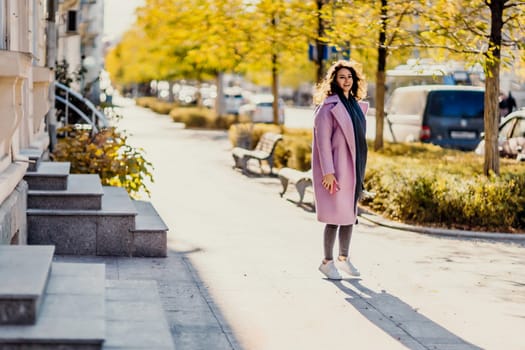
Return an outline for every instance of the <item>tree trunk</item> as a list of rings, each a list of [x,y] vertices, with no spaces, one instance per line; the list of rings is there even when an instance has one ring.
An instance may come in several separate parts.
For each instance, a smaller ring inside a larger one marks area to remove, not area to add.
[[[499,94],[499,80],[502,36],[503,18],[503,9],[505,0],[494,0],[489,3],[491,14],[491,31],[488,51],[486,54],[486,62],[487,76],[485,84],[484,113],[485,143],[484,174],[488,176],[492,172],[498,176],[500,173],[500,164],[498,144],[498,133],[500,116],[498,100]]]
[[[173,92],[174,82],[173,80],[169,80],[168,83],[168,90],[169,88],[168,95],[168,102],[173,103],[175,101],[175,97]]]
[[[316,83],[320,83],[324,77],[325,73],[323,60],[324,48],[325,44],[320,39],[324,37],[324,22],[321,15],[321,11],[324,4],[326,0],[317,0],[317,6],[318,26],[318,30],[316,42],[316,55],[315,59],[316,67],[316,75],[317,79]]]
[[[376,132],[374,146],[374,150],[381,150],[384,146],[383,134],[384,124],[384,112],[385,90],[385,75],[387,55],[388,54],[386,46],[387,14],[387,0],[381,0],[381,27],[379,35],[378,59],[376,81]]]
[[[200,108],[204,107],[203,106],[203,101],[201,91],[202,83],[200,79],[198,80],[197,81],[196,86],[197,90],[196,91],[196,106]]]
[[[383,137],[384,123],[384,110],[385,88],[385,71],[378,71],[376,77],[376,110],[375,114],[376,122],[376,130],[374,146],[374,150],[377,151],[384,148],[384,143]]]
[[[216,78],[217,94],[215,102],[215,107],[217,116],[221,117],[225,115],[225,111],[224,90],[224,78],[223,80],[224,75],[222,72],[218,72]]]
[[[277,125],[279,125],[279,103],[278,105],[279,97],[279,88],[278,90],[279,80],[277,63],[277,54],[273,53],[272,56],[272,83],[273,105],[273,123]]]
[[[500,173],[499,164],[498,135],[499,117],[499,107],[498,103],[499,89],[499,65],[492,65],[490,71],[489,71],[492,76],[487,76],[485,84],[484,111],[485,147],[484,151],[485,155],[484,162],[484,174],[488,176],[492,170],[497,176]]]
[[[271,22],[273,30],[273,41],[271,57],[272,83],[273,104],[272,102],[273,122],[275,125],[279,125],[279,108],[278,104],[279,96],[279,84],[278,75],[279,71],[278,64],[278,50],[275,43],[277,42],[276,38],[277,34],[277,27],[279,20],[277,13],[273,13]]]

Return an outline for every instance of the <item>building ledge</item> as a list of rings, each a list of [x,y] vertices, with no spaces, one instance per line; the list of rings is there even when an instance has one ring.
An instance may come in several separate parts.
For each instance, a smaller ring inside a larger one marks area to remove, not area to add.
[[[15,163],[11,163],[4,171],[0,172],[0,204],[4,202],[14,190],[18,184],[23,178],[26,172],[27,166],[28,168],[28,163],[24,162],[19,162]]]
[[[11,77],[22,77],[27,78],[29,74],[31,65],[31,54],[27,53],[10,51],[4,51],[0,50],[0,78]]]

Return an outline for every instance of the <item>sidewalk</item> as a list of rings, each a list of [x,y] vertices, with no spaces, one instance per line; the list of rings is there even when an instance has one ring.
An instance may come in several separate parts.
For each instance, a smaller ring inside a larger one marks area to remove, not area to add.
[[[354,349],[507,349],[525,349],[525,344],[518,336],[525,327],[525,247],[518,243],[423,235],[382,226],[366,220],[357,225],[352,240],[352,257],[363,276],[336,282],[325,281],[317,270],[321,257],[323,225],[317,222],[314,213],[291,202],[296,194],[291,190],[284,199],[279,196],[280,184],[278,178],[248,177],[233,169],[229,142],[225,132],[186,130],[171,122],[167,116],[159,116],[147,110],[129,106],[123,109],[125,117],[121,126],[131,133],[131,142],[144,148],[155,167],[155,183],[151,184],[152,201],[170,228],[169,255],[167,259],[80,258],[85,261],[106,262],[108,279],[153,279],[157,281],[174,340],[177,349],[245,349],[249,350],[316,349],[347,347]],[[57,257],[62,261],[79,258]]]

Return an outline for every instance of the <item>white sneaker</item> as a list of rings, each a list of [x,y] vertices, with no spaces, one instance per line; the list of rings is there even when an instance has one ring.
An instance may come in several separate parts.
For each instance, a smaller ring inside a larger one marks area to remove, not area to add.
[[[320,266],[319,267],[319,271],[321,271],[328,279],[333,280],[340,280],[343,278],[342,277],[335,266],[333,261],[331,261],[326,263],[326,264],[322,262]]]
[[[352,264],[349,258],[345,259],[347,260],[342,261],[338,259],[337,258],[336,265],[337,267],[346,273],[351,276],[357,277],[361,275],[358,269]]]

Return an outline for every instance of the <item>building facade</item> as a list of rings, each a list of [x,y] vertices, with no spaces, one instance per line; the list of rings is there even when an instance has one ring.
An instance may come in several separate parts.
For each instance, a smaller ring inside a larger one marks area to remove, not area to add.
[[[71,70],[76,70],[83,65],[87,68],[84,79],[78,82],[77,91],[89,84],[92,96],[98,97],[98,76],[102,68],[103,51],[102,42],[103,0],[0,0],[0,244],[25,244],[27,240],[27,222],[26,218],[27,196],[27,186],[23,178],[31,163],[30,158],[45,158],[50,145],[50,129],[52,136],[55,129],[54,110],[54,73],[55,61],[67,60]]]
[[[27,184],[22,180],[29,165],[27,154],[44,153],[49,145],[49,138],[46,131],[45,118],[50,108],[49,91],[53,76],[52,71],[46,65],[46,21],[47,3],[43,0],[0,0],[0,125],[0,244],[25,244],[27,231],[26,218]]]

